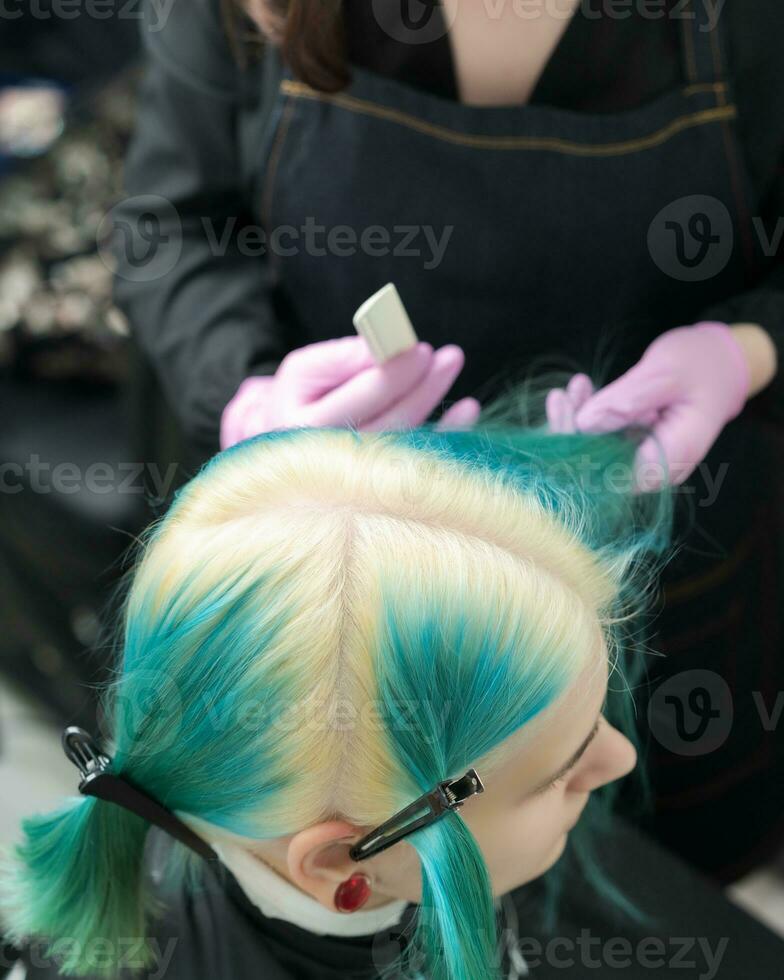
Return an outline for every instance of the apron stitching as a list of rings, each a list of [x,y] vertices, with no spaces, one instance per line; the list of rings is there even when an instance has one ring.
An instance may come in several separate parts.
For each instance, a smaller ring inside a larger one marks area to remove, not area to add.
[[[754,249],[750,231],[750,217],[748,205],[741,180],[737,155],[737,147],[726,119],[722,127],[725,155],[730,175],[730,179],[735,199],[739,217],[739,228],[745,264],[747,273],[752,272],[754,265]]]
[[[279,162],[293,112],[294,104],[290,99],[286,105],[279,121],[271,149],[262,193],[261,212],[262,224],[269,229],[272,193],[276,177]]]
[[[693,83],[697,81],[696,58],[693,42],[691,27],[686,18],[681,19],[681,26],[683,38],[683,50],[685,58],[688,77],[689,81]]]
[[[738,148],[729,124],[726,120],[722,126],[724,150],[739,219],[739,224],[744,261],[747,273],[754,269],[754,250],[750,227],[750,216],[748,202],[744,192],[738,156]],[[726,76],[727,72],[717,35],[717,27],[710,32],[711,49],[715,75],[720,78]],[[717,101],[722,105],[726,104],[726,99],[723,91],[717,94]]]
[[[709,83],[709,82],[693,84],[685,87],[682,91],[684,95],[688,96],[702,92],[715,92],[721,99],[721,105],[727,104],[723,97],[727,87],[726,82],[720,81]]]
[[[678,117],[659,130],[645,137],[616,143],[598,144],[583,144],[552,137],[487,137],[476,134],[465,134],[426,122],[408,113],[374,104],[350,95],[322,93],[296,81],[284,80],[281,84],[281,90],[291,96],[332,103],[341,108],[394,122],[446,142],[474,148],[514,150],[548,150],[574,156],[614,156],[625,155],[659,145],[685,129],[737,116],[737,108],[732,104],[703,110]]]
[[[714,71],[717,78],[721,78],[725,74],[723,62],[720,54],[716,32],[716,27],[710,33],[711,48]],[[724,91],[718,93],[718,98],[721,104],[725,104]]]

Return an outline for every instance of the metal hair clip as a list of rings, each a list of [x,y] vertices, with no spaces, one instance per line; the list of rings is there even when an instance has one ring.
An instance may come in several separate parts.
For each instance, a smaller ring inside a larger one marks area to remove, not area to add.
[[[484,787],[477,772],[472,767],[461,777],[439,782],[434,789],[422,795],[372,831],[354,845],[349,853],[352,860],[361,861],[381,852],[417,830],[433,823],[447,812],[458,809],[469,797],[484,792]],[[427,807],[429,812],[406,823],[412,817]]]
[[[171,812],[133,784],[125,777],[116,776],[109,771],[112,761],[110,757],[100,751],[92,737],[81,728],[73,726],[65,729],[62,735],[62,745],[66,756],[78,769],[82,777],[78,787],[81,794],[92,796],[120,806],[162,829],[207,860],[219,860],[212,848]]]

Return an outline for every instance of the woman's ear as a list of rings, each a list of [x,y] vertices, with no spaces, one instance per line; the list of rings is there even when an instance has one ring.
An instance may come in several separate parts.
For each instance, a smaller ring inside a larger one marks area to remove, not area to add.
[[[338,885],[359,870],[366,871],[358,862],[352,861],[349,855],[350,847],[363,836],[363,830],[345,821],[326,821],[297,832],[290,840],[287,851],[287,869],[292,882],[331,911],[335,911],[334,894]]]

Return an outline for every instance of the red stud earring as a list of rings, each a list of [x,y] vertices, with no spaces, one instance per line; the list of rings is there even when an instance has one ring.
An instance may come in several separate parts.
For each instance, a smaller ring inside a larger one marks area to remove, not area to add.
[[[371,893],[369,877],[362,873],[354,873],[347,879],[339,884],[334,895],[334,904],[338,911],[349,913],[356,911],[367,901]]]

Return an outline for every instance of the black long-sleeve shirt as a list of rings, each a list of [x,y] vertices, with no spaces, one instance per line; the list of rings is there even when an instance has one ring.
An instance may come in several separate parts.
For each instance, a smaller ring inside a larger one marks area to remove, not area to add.
[[[146,1],[141,31],[147,58],[134,139],[125,164],[126,197],[114,212],[119,227],[115,300],[128,317],[137,340],[150,357],[188,434],[203,453],[217,450],[220,414],[244,376],[273,372],[290,347],[284,313],[279,308],[264,257],[242,253],[236,238],[244,225],[256,223],[248,204],[260,178],[259,148],[266,106],[275,93],[263,61],[253,61],[244,72],[238,68],[222,25],[219,0],[174,0],[167,17]],[[727,0],[719,15],[726,20],[729,68],[735,88],[741,146],[755,191],[755,204],[770,245],[778,245],[778,261],[755,288],[704,311],[704,319],[760,323],[774,338],[780,363],[784,363],[784,145],[784,7],[780,0]],[[627,16],[608,15],[602,0],[594,0],[577,11],[528,101],[592,113],[623,111],[652,99],[681,80],[679,21],[671,17],[652,18],[630,3]],[[379,27],[368,0],[346,0],[345,11],[349,62],[452,99],[457,95],[449,38],[414,45],[397,42]],[[781,416],[784,403],[784,369],[761,397]],[[204,228],[232,231],[221,250]],[[153,261],[142,261],[153,240],[155,247]]]

